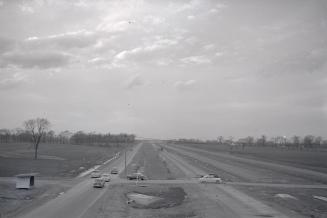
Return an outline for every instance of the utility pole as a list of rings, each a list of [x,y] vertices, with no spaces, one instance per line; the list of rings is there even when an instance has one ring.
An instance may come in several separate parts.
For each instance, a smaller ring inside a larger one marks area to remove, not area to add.
[[[125,178],[127,178],[127,169],[126,164],[127,160],[126,162],[126,157],[127,149],[125,149],[125,159],[124,157],[125,165]]]

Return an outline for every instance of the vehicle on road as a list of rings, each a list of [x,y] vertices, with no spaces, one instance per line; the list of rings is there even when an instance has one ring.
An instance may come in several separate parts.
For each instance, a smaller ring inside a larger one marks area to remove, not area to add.
[[[103,188],[105,185],[105,180],[102,178],[99,178],[95,179],[95,180],[93,184],[93,187],[96,188]]]
[[[199,177],[199,182],[202,183],[220,183],[218,184],[222,183],[222,180],[218,175],[214,174],[209,174],[205,175],[200,178]]]
[[[111,174],[118,174],[119,173],[118,168],[114,167],[113,169],[112,167]]]
[[[91,174],[91,178],[100,178],[101,176],[101,174],[99,170],[94,170]]]
[[[109,173],[103,173],[101,177],[103,179],[104,179],[105,182],[109,182],[110,181],[110,177]]]
[[[137,173],[134,173],[127,175],[127,179],[130,180],[146,180],[146,176],[143,174],[139,172],[135,172]]]

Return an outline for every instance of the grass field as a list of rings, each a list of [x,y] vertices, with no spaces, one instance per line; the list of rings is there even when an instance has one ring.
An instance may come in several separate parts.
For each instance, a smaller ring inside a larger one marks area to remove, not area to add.
[[[195,148],[201,148],[210,151],[223,152],[227,152],[234,155],[248,157],[253,159],[257,159],[261,160],[274,162],[278,163],[282,163],[294,166],[301,167],[327,173],[327,150],[322,150],[322,149],[318,151],[314,150],[291,150],[278,148],[266,147],[245,147],[245,149],[239,148],[235,148],[231,150],[230,146],[225,145],[209,144],[201,144],[183,143],[183,145]]]
[[[114,154],[128,146],[128,144],[122,144],[105,147],[80,145],[64,144],[41,144],[39,148],[38,157],[37,161],[33,159],[33,147],[29,144],[0,144],[0,177],[10,177],[20,173],[36,172],[43,177],[71,177],[75,176],[89,168],[95,165],[100,164],[106,160],[110,159]]]

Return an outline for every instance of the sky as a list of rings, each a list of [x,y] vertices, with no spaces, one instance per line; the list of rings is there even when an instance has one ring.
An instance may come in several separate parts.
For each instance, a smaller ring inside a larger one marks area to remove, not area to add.
[[[52,129],[58,132],[64,130],[108,133],[132,132],[140,137],[161,138],[190,138],[213,139],[222,136],[244,137],[249,135],[286,136],[312,134],[327,137],[327,1],[321,0],[173,0],[81,0],[77,1],[51,0],[0,0],[0,128],[12,128],[21,127],[24,120],[45,116],[52,124]]]

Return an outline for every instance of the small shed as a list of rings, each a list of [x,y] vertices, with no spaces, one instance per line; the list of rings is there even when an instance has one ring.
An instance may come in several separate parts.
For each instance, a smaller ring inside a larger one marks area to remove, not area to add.
[[[35,180],[35,175],[36,177],[37,173],[27,173],[25,174],[20,174],[16,175],[16,188],[19,189],[29,189],[34,186]]]

